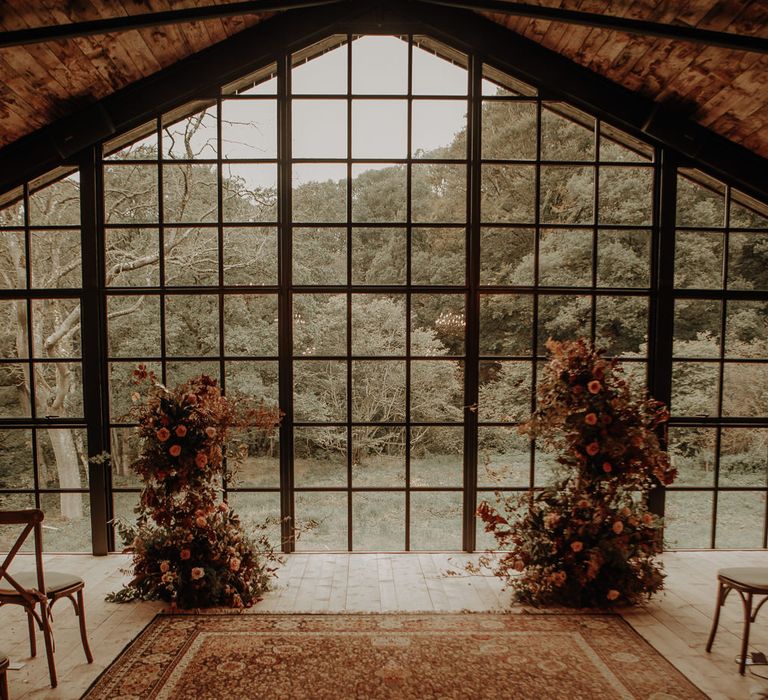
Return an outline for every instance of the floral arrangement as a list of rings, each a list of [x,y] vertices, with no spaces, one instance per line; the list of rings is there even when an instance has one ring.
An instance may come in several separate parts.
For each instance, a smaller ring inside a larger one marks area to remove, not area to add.
[[[269,432],[280,420],[280,411],[223,396],[215,380],[203,375],[170,390],[158,382],[154,374],[141,365],[133,372],[137,385],[149,384],[148,395],[143,403],[139,391],[133,393],[134,407],[133,414],[139,425],[138,432],[143,441],[141,455],[132,466],[143,482],[136,528],[120,524],[118,529],[133,553],[132,572],[134,577],[125,588],[107,598],[119,602],[135,599],[161,599],[181,608],[216,606],[247,607],[256,602],[267,588],[278,558],[266,535],[266,522],[255,542],[245,534],[238,516],[226,503],[219,500],[222,478],[230,478],[239,455],[228,455],[225,468],[224,449],[233,427],[256,427]]]
[[[658,433],[669,417],[662,403],[633,394],[619,361],[608,359],[584,339],[569,342],[548,341],[550,360],[539,381],[537,412],[519,429],[557,454],[561,475],[555,484],[516,501],[497,495],[497,506],[484,502],[477,511],[504,554],[495,562],[495,573],[505,579],[518,601],[537,605],[552,603],[580,607],[635,603],[663,588],[663,566],[655,559],[661,548],[661,520],[647,509],[647,497],[652,486],[672,483],[676,474],[660,444]]]

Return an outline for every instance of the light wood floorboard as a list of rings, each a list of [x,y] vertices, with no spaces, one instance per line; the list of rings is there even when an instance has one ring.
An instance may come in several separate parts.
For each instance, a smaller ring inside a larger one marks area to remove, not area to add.
[[[358,612],[503,610],[510,608],[509,595],[492,574],[474,575],[467,572],[464,564],[477,558],[471,555],[419,553],[405,554],[372,553],[368,554],[303,553],[287,556],[274,588],[251,612]],[[768,566],[768,552],[719,552],[669,552],[663,558],[668,576],[665,592],[645,605],[622,611],[622,615],[642,636],[712,698],[746,699],[760,691],[768,691],[768,682],[750,675],[739,677],[734,659],[739,647],[742,613],[738,596],[730,597],[721,617],[721,624],[712,654],[704,651],[714,608],[716,569],[729,566]],[[52,698],[75,700],[164,606],[160,603],[106,604],[104,594],[117,589],[126,578],[122,571],[129,559],[121,554],[102,557],[53,555],[46,558],[46,569],[75,573],[86,579],[86,607],[89,636],[96,661],[87,665],[80,643],[76,619],[67,601],[60,601],[55,608],[54,629],[57,643],[56,662],[60,682],[58,689],[49,688],[43,642],[38,634],[38,657],[29,658],[26,620],[21,608],[12,605],[0,609],[0,644],[13,660],[26,664],[21,670],[9,672],[11,699]],[[759,617],[752,629],[751,649],[768,652],[768,620]],[[516,607],[513,611],[524,612],[526,608]]]

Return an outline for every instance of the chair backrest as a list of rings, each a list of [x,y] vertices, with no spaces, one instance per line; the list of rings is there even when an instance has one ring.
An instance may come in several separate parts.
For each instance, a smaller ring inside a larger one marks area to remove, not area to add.
[[[30,535],[33,534],[35,563],[37,578],[37,589],[42,595],[46,594],[42,557],[42,529],[41,525],[44,519],[44,512],[39,509],[25,509],[12,511],[0,511],[0,525],[19,525],[23,527],[15,542],[0,565],[0,588],[5,589],[12,588],[19,595],[31,602],[31,598],[28,590],[22,587],[13,577],[8,570],[14,558]]]

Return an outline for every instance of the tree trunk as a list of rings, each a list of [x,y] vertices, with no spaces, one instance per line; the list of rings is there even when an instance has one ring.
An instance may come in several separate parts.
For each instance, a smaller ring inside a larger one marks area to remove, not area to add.
[[[78,489],[82,488],[79,470],[79,460],[72,431],[67,429],[49,429],[48,433],[54,454],[59,478],[59,488],[65,488]],[[71,520],[83,518],[82,493],[62,493],[60,497],[61,513],[62,518]]]

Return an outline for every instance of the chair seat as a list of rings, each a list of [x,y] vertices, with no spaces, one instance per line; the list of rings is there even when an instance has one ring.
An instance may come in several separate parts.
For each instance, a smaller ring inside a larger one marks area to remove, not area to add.
[[[727,582],[731,582],[741,587],[755,589],[763,589],[768,593],[768,567],[735,567],[722,569],[718,571],[718,576]]]
[[[2,671],[6,670],[9,664],[9,660],[7,656],[1,651],[0,652],[0,671]]]
[[[84,585],[83,581],[80,577],[70,574],[52,571],[45,571],[45,585],[48,596],[54,595],[62,591]],[[33,571],[25,571],[12,575],[16,582],[22,587],[26,589],[37,589],[37,574]],[[0,595],[13,595],[18,593],[7,581],[3,581],[3,585],[0,588]]]

